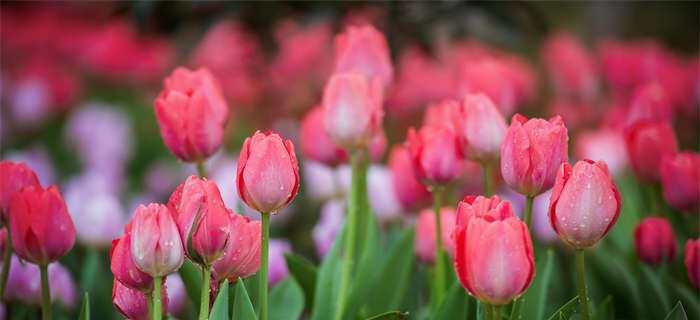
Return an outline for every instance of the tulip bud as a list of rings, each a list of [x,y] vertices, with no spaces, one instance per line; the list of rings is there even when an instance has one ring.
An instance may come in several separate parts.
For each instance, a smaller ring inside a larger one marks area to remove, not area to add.
[[[336,36],[335,43],[335,73],[359,73],[369,78],[377,77],[380,80],[383,87],[387,87],[391,83],[393,76],[393,69],[388,46],[384,35],[369,25],[357,27],[353,26],[347,27],[343,33]]]
[[[183,161],[190,162],[202,161],[210,156],[218,150],[222,142],[224,131],[229,115],[229,111],[218,82],[207,69],[200,69],[193,71],[180,67],[164,80],[164,87],[155,101],[155,113],[159,124],[161,135],[166,145],[174,155]]]
[[[639,259],[651,265],[656,265],[673,261],[676,253],[676,239],[672,228],[668,220],[658,217],[649,217],[644,219],[635,229],[634,236],[636,252]]]
[[[327,133],[336,144],[349,149],[367,147],[374,136],[380,129],[383,116],[382,103],[383,97],[381,85],[378,78],[369,78],[363,75],[355,73],[343,73],[333,75],[327,83],[323,92],[324,126]]]
[[[459,118],[461,105],[457,100],[447,99],[434,104],[431,104],[425,111],[423,122],[423,126],[444,126],[455,132],[458,132],[459,122],[462,122]]]
[[[560,116],[553,117],[548,121],[541,119],[532,119],[528,120],[517,113],[512,119],[500,150],[501,162],[501,172],[504,180],[510,188],[524,195],[534,197],[548,190],[553,186],[558,167],[567,160],[568,146],[568,137],[567,130]]]
[[[131,239],[131,248],[132,258],[139,270],[148,274],[153,277],[162,277],[177,270],[182,264],[184,260],[183,246],[179,235],[177,226],[171,215],[170,210],[165,205],[151,203],[147,206],[141,205],[137,207],[131,222],[132,226]]]
[[[457,225],[454,236],[455,247],[454,260],[454,266],[460,282],[465,289],[477,299],[495,305],[504,305],[523,294],[531,283],[535,273],[533,249],[528,227],[514,215],[509,202],[501,202],[497,196],[487,198],[479,197],[466,197],[459,205],[457,216]]]
[[[690,239],[686,242],[685,249],[685,259],[684,261],[690,281],[695,287],[696,289],[700,290],[700,239]]]
[[[229,242],[221,258],[213,263],[212,268],[212,274],[216,283],[228,278],[230,282],[234,282],[239,278],[246,278],[256,273],[260,266],[261,242],[261,225],[260,221],[252,221],[247,217],[231,212],[229,212],[229,216],[231,228],[231,234]]]
[[[418,181],[426,185],[445,185],[457,179],[461,172],[463,161],[463,157],[460,151],[455,133],[447,127],[443,126],[423,126],[418,132],[413,128],[409,129],[406,145],[412,159],[412,163],[413,171]]]
[[[74,246],[76,232],[65,203],[58,190],[54,185],[45,190],[39,186],[31,186],[23,189],[12,196],[9,209],[10,215],[10,231],[12,244],[16,254],[24,260],[41,265],[45,265],[57,260],[68,252]]]
[[[324,125],[324,116],[325,110],[321,105],[310,110],[303,119],[300,126],[301,152],[308,158],[327,165],[336,165],[347,160],[347,152],[333,142],[326,131]]]
[[[284,255],[292,251],[292,247],[288,241],[279,239],[270,239],[269,244],[269,272],[268,285],[271,287],[283,280],[288,276],[289,272]]]
[[[604,162],[594,162],[590,160],[583,160],[577,162],[573,167],[567,163],[562,164],[557,174],[556,183],[553,189],[549,209],[549,217],[552,227],[562,240],[576,249],[581,249],[593,246],[606,235],[615,223],[619,215],[621,206],[621,198],[615,184],[610,175]]]
[[[392,180],[395,193],[404,208],[407,209],[416,207],[423,203],[427,203],[430,199],[430,194],[426,187],[419,182],[413,172],[412,158],[406,147],[400,145],[394,147],[391,152],[389,158],[389,167],[392,173]]]
[[[169,199],[168,205],[178,226],[179,234],[187,255],[190,259],[199,264],[210,265],[222,255],[225,247],[230,239],[230,221],[228,212],[224,204],[217,186],[214,182],[192,175],[183,183],[178,186]]]
[[[414,243],[415,253],[419,260],[427,264],[431,265],[435,263],[435,259],[436,251],[435,247],[436,243],[435,239],[436,235],[435,229],[435,212],[429,209],[423,209],[420,213],[416,222],[415,233],[416,234]],[[452,240],[452,234],[455,227],[455,213],[454,209],[447,207],[443,207],[440,212],[441,232],[442,242],[448,254],[453,257],[454,249],[454,243]]]
[[[40,184],[36,174],[25,163],[16,163],[9,161],[2,161],[0,164],[0,219],[5,222],[9,221],[8,211],[12,195],[26,187],[31,186],[39,186]]]
[[[112,300],[114,306],[125,318],[132,320],[149,320],[149,306],[150,302],[147,299],[145,293],[130,288],[124,285],[115,279],[113,283]],[[164,307],[168,305],[168,299],[164,281],[161,300]]]
[[[299,190],[299,170],[297,160],[292,142],[288,140],[283,140],[277,133],[262,133],[258,131],[253,136],[246,139],[240,153],[237,169],[237,182],[239,197],[251,208],[263,213],[274,213],[286,206],[293,200]]]
[[[125,227],[125,234],[120,238],[113,240],[109,255],[110,257],[110,269],[116,280],[131,288],[145,292],[150,292],[152,289],[152,284],[153,280],[151,276],[139,270],[134,262],[131,250],[131,223]]]
[[[586,49],[579,39],[568,33],[558,33],[546,40],[542,47],[542,58],[545,65],[551,81],[558,94],[587,99],[594,98],[599,89],[598,76],[594,58]]]
[[[667,203],[678,210],[689,211],[696,210],[700,205],[700,154],[689,152],[682,152],[674,155],[668,155],[663,158],[660,165],[660,173],[664,197]]]
[[[498,158],[501,146],[506,130],[506,126],[504,118],[488,96],[481,94],[466,95],[459,111],[458,118],[458,134],[467,156],[471,159],[477,161],[490,161]]]
[[[647,182],[657,182],[660,178],[659,169],[662,158],[667,155],[671,155],[677,152],[678,148],[673,129],[667,122],[654,122],[642,121],[633,125],[627,129],[625,138],[629,159],[634,170],[638,178]]]

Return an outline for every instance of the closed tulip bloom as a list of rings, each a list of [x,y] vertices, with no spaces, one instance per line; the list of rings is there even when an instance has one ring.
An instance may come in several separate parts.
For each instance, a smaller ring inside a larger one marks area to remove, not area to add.
[[[594,98],[598,90],[599,80],[597,69],[593,55],[586,49],[581,41],[571,34],[567,33],[559,33],[552,36],[543,44],[541,55],[551,81],[557,92],[561,95],[566,95],[586,99]]]
[[[153,278],[149,275],[139,270],[134,262],[131,250],[131,223],[125,229],[125,234],[120,238],[113,240],[109,255],[110,257],[110,269],[116,280],[131,288],[145,292],[151,292],[153,285]]]
[[[333,75],[327,83],[323,92],[324,126],[328,135],[336,144],[348,149],[367,147],[371,140],[380,129],[383,116],[382,104],[383,92],[378,78],[370,78],[358,73],[342,73]]]
[[[433,211],[429,209],[423,209],[420,213],[416,222],[415,230],[416,234],[414,242],[415,253],[419,260],[427,264],[431,265],[435,263],[436,248],[435,234],[435,215]],[[453,257],[454,251],[454,243],[452,240],[452,234],[455,227],[455,210],[448,207],[443,207],[440,212],[441,232],[442,242],[448,254]]]
[[[700,207],[700,154],[691,152],[682,152],[674,155],[668,155],[663,158],[660,165],[660,174],[664,197],[667,203],[678,210],[688,211],[692,211]]]
[[[516,114],[512,119],[500,150],[501,162],[501,172],[504,180],[510,188],[524,195],[534,197],[552,188],[557,171],[560,165],[567,160],[568,146],[568,133],[560,116],[552,117],[549,121],[542,119],[533,119],[527,120],[524,116]]]
[[[532,243],[527,225],[515,216],[509,203],[500,201],[497,196],[487,198],[479,197],[466,197],[459,205],[457,216],[457,225],[454,236],[455,248],[454,257],[455,261],[454,266],[460,282],[465,289],[477,299],[495,305],[504,305],[523,294],[530,285],[535,274],[535,267]]]
[[[216,184],[212,181],[192,175],[183,183],[178,186],[169,199],[168,206],[178,227],[180,237],[188,257],[196,263],[210,265],[221,256],[230,238],[230,222],[229,215]]]
[[[30,186],[14,194],[11,201],[9,210],[10,214],[10,231],[12,244],[16,254],[24,260],[41,265],[45,265],[58,259],[67,253],[73,246],[75,242],[76,232],[65,203],[58,190],[55,186],[44,189],[39,186]]]
[[[26,187],[31,186],[39,186],[40,184],[38,179],[33,170],[23,163],[17,163],[9,161],[2,161],[0,164],[0,217],[3,221],[7,222],[9,218],[7,213],[9,208],[12,195]]]
[[[392,173],[392,181],[395,193],[399,201],[402,205],[404,209],[408,209],[416,207],[423,203],[427,203],[430,199],[430,193],[425,186],[420,183],[413,172],[413,168],[411,156],[406,147],[400,145],[394,147],[391,152],[389,158],[389,167]]]
[[[414,174],[419,181],[426,185],[445,185],[450,183],[458,178],[462,169],[463,159],[455,132],[444,126],[423,126],[418,132],[413,128],[409,129],[406,145],[411,157]]]
[[[256,273],[260,266],[261,244],[261,225],[260,221],[252,221],[247,217],[231,212],[229,214],[231,225],[231,237],[222,257],[212,265],[212,274],[216,283],[228,278],[230,282],[234,282],[239,278],[246,278]]]
[[[288,140],[283,140],[277,133],[263,133],[259,131],[252,136],[246,139],[240,153],[237,169],[237,188],[240,198],[251,208],[263,213],[274,213],[288,205],[297,194],[299,187],[299,170],[297,160],[292,142]]]
[[[690,281],[696,289],[700,290],[700,239],[690,239],[686,242],[685,249],[685,257],[684,261]]]
[[[347,160],[347,155],[346,151],[338,146],[329,136],[325,129],[324,122],[324,115],[325,111],[322,105],[314,108],[305,115],[301,123],[300,128],[301,151],[307,158],[328,165],[336,165]]]
[[[171,215],[170,210],[165,205],[151,203],[147,206],[139,205],[136,210],[132,219],[131,248],[132,258],[139,270],[148,274],[153,277],[162,277],[177,270],[182,264],[184,260],[183,246],[179,235],[177,226]]]
[[[660,163],[664,156],[675,154],[678,150],[677,142],[674,133],[673,129],[669,123],[665,122],[656,122],[640,121],[627,129],[625,137],[629,159],[637,177],[647,183],[660,181]]]
[[[458,117],[458,135],[466,151],[466,155],[472,160],[484,162],[493,160],[498,158],[502,142],[507,128],[503,117],[498,109],[487,95],[480,94],[468,95],[463,100]]]
[[[549,209],[549,217],[551,225],[562,241],[577,249],[587,248],[594,245],[607,234],[615,223],[619,215],[621,206],[621,198],[616,186],[610,175],[604,162],[594,162],[590,160],[583,160],[577,162],[573,167],[567,163],[562,164],[557,174],[556,183],[553,189]]]
[[[458,132],[458,124],[462,121],[459,118],[461,106],[458,100],[446,99],[437,103],[431,104],[425,111],[423,122],[423,126],[443,126],[447,127],[451,130]]]
[[[112,302],[117,311],[129,320],[149,320],[149,302],[146,297],[145,293],[128,287],[124,285],[115,279],[113,282]],[[161,300],[165,308],[168,304],[167,293],[164,286],[162,293],[163,297]]]
[[[379,77],[382,86],[386,87],[392,82],[393,76],[393,69],[388,45],[383,34],[370,25],[347,27],[345,31],[337,36],[335,40],[335,73],[359,73],[364,75],[369,78]]]
[[[676,241],[674,233],[670,223],[665,218],[655,217],[649,217],[644,219],[635,229],[634,234],[636,252],[639,259],[651,265],[657,265],[670,262],[675,258],[676,250]]]
[[[224,131],[229,115],[229,110],[218,83],[207,69],[200,69],[193,71],[180,67],[164,80],[164,87],[155,101],[155,111],[163,140],[172,153],[182,161],[191,162],[203,161],[218,150],[222,142]]]

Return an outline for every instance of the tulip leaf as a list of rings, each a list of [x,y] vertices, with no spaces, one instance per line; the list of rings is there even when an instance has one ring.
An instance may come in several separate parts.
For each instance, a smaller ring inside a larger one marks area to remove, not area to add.
[[[401,320],[408,319],[408,313],[399,311],[390,311],[367,318],[367,320]]]
[[[431,319],[438,320],[461,319],[467,319],[468,315],[475,312],[475,300],[467,295],[463,287],[458,283],[454,283],[449,290],[443,301]]]
[[[413,267],[413,241],[414,233],[412,228],[404,231],[399,241],[390,248],[387,253],[387,258],[379,267],[374,287],[370,292],[370,299],[367,312],[370,314],[376,314],[385,310],[398,308],[407,290],[410,277]]]
[[[228,279],[219,285],[219,291],[212,307],[209,319],[212,320],[228,320],[229,310],[228,311],[229,294],[229,290]]]
[[[674,288],[678,298],[687,308],[686,312],[688,313],[691,319],[700,319],[700,300],[697,295],[698,294],[687,288],[686,284],[678,282],[674,282]]]
[[[310,261],[300,256],[293,253],[285,253],[285,259],[290,273],[304,292],[304,299],[307,310],[312,310],[313,307],[314,293],[317,275],[318,274],[317,267],[313,265]]]
[[[596,308],[593,317],[594,320],[605,320],[614,319],[613,301],[612,296],[608,295]]]
[[[546,310],[548,305],[552,304],[550,292],[550,285],[552,281],[554,270],[554,253],[551,248],[546,251],[544,258],[544,263],[537,263],[537,281],[534,281],[531,286],[521,298],[528,303],[520,302],[521,307],[518,314],[514,314],[511,311],[510,320],[519,319],[524,315],[525,318],[544,319]]]
[[[193,304],[197,306],[200,304],[201,282],[201,273],[199,269],[191,262],[189,260],[185,260],[182,266],[179,271],[181,277],[185,286],[186,291],[190,300]]]
[[[380,250],[379,239],[379,230],[374,214],[369,214],[367,224],[367,238],[364,242],[364,248],[360,252],[359,260],[356,271],[353,275],[350,293],[346,303],[344,318],[354,319],[357,312],[368,302],[369,292],[375,282],[376,272],[376,267],[378,264]]]
[[[304,292],[297,282],[293,277],[288,277],[273,288],[270,294],[270,311],[269,318],[272,320],[298,320],[303,311],[304,307]]]
[[[580,297],[576,296],[570,300],[563,305],[551,315],[547,320],[568,319],[568,315],[572,313],[579,305],[579,298]]]
[[[684,308],[681,302],[679,301],[678,301],[672,310],[666,315],[665,320],[687,320],[688,318]]]
[[[80,312],[79,319],[80,320],[89,320],[90,318],[90,308],[89,293],[86,291],[84,294],[83,301]]]
[[[81,285],[84,290],[88,291],[92,290],[101,268],[101,261],[100,252],[93,248],[88,248],[87,250],[85,259],[82,264],[81,281]]]
[[[643,289],[642,291],[646,299],[645,303],[648,306],[656,306],[650,309],[652,315],[657,315],[654,318],[660,319],[667,312],[671,309],[671,307],[668,295],[662,284],[658,274],[653,271],[646,265],[640,263],[639,265],[644,281],[640,281]]]
[[[313,307],[311,315],[311,320],[318,320],[333,319],[335,314],[338,288],[340,281],[340,274],[342,265],[342,261],[340,257],[340,248],[342,245],[345,232],[345,223],[342,231],[337,235],[333,245],[327,254],[320,266],[314,292],[314,298]]]
[[[257,319],[255,312],[247,292],[244,282],[239,279],[236,284],[234,305],[233,308],[233,320],[253,320]]]

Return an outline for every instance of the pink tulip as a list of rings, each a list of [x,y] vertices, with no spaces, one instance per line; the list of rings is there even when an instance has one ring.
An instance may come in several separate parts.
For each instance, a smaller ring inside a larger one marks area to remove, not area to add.
[[[197,263],[209,266],[223,254],[225,247],[230,240],[230,222],[229,215],[216,184],[212,181],[192,175],[183,183],[178,186],[169,199],[168,206],[178,227],[180,238],[185,248],[186,256]]]
[[[237,169],[237,188],[240,198],[251,208],[263,213],[274,213],[285,207],[294,199],[299,189],[299,170],[297,160],[292,142],[288,140],[283,140],[277,133],[262,133],[258,131],[253,136],[246,139],[243,145],[239,158]]]
[[[420,212],[416,222],[414,246],[416,255],[420,261],[431,265],[435,263],[435,249],[436,243],[435,236],[435,213],[429,209],[425,209]],[[454,253],[454,243],[451,238],[455,227],[455,210],[448,207],[443,207],[440,212],[441,232],[442,242],[445,249],[451,257]]]
[[[307,158],[328,165],[335,165],[347,161],[347,155],[346,151],[339,147],[330,137],[326,131],[324,125],[324,118],[325,110],[322,106],[314,107],[314,108],[305,115],[300,126],[301,151]]]
[[[700,206],[700,154],[691,152],[681,152],[674,155],[667,155],[662,158],[659,170],[662,184],[664,197],[667,203],[676,209],[691,212]]]
[[[518,219],[514,214],[508,202],[501,202],[497,196],[486,198],[480,197],[468,197],[460,203],[457,215],[457,226],[454,233],[455,251],[455,259],[454,266],[460,282],[469,293],[479,300],[495,305],[504,305],[523,294],[531,283],[535,273],[533,247],[527,225]]]
[[[579,159],[590,159],[598,161],[601,160],[607,164],[611,174],[617,176],[623,173],[629,163],[626,152],[621,152],[625,147],[625,143],[624,136],[618,131],[610,129],[600,129],[593,131],[587,131],[579,133],[576,139],[575,150],[575,157]]]
[[[674,260],[676,253],[676,239],[671,225],[667,219],[659,217],[649,217],[642,220],[640,224],[635,228],[634,235],[634,241],[637,255],[642,261],[651,265],[658,265],[662,263],[669,263]]]
[[[457,120],[458,126],[458,135],[468,157],[473,160],[482,162],[494,160],[498,158],[502,142],[507,128],[503,117],[499,111],[488,96],[481,94],[476,94],[472,95],[467,95],[464,99],[459,112]]]
[[[392,173],[392,179],[394,190],[398,199],[402,205],[404,209],[408,209],[417,207],[421,204],[427,203],[430,199],[430,193],[425,186],[420,183],[413,172],[413,168],[411,156],[406,147],[400,145],[393,147],[389,157],[389,167]]]
[[[112,301],[115,308],[126,318],[132,320],[146,320],[150,319],[149,314],[149,303],[146,296],[143,292],[129,288],[115,279],[113,282]],[[165,309],[168,304],[167,290],[165,289],[166,285],[164,280],[162,291],[161,289],[163,298],[161,300]]]
[[[459,117],[461,105],[460,105],[459,101],[451,99],[447,99],[436,103],[430,104],[428,108],[425,111],[423,122],[423,126],[441,126],[446,127],[455,132],[458,132],[458,125],[461,121]]]
[[[164,87],[154,103],[156,115],[164,142],[173,154],[183,161],[190,162],[203,161],[218,150],[222,142],[224,132],[229,116],[229,111],[225,100],[217,81],[207,69],[199,69],[195,71],[180,67],[164,80]]]
[[[549,213],[550,222],[553,228],[564,242],[575,248],[580,249],[593,246],[608,233],[619,217],[621,205],[621,198],[614,182],[610,175],[604,162],[596,162],[589,160],[583,160],[576,163],[573,167],[567,163],[562,164],[557,174],[556,181],[550,202]]]
[[[560,165],[567,160],[568,146],[568,134],[561,117],[556,116],[548,121],[541,119],[527,119],[517,113],[512,119],[500,150],[501,162],[501,172],[504,180],[511,188],[524,195],[534,197],[548,190],[553,186],[556,173]]]
[[[57,260],[68,252],[73,246],[75,242],[75,229],[65,203],[58,190],[55,186],[44,189],[39,186],[30,186],[16,193],[12,197],[9,209],[10,217],[9,225],[12,242],[15,253],[23,259],[35,264],[44,265]]]
[[[599,87],[599,82],[596,64],[594,58],[583,45],[580,40],[573,35],[568,33],[557,33],[547,39],[542,48],[542,58],[552,83],[557,92],[561,95],[566,95],[580,98],[589,99],[594,98],[598,91]]]
[[[11,265],[4,299],[7,301],[15,300],[28,305],[39,306],[41,301],[41,284],[40,271],[38,266],[21,262],[14,254],[11,258]],[[76,294],[76,285],[69,271],[63,266],[57,262],[48,265],[48,277],[52,301],[59,302],[66,308],[74,308],[77,299]]]
[[[189,298],[188,298],[185,285],[182,279],[178,273],[173,273],[167,277],[166,285],[167,291],[167,310],[169,315],[174,316],[183,316]]]
[[[685,257],[684,261],[687,271],[688,277],[693,285],[696,289],[700,290],[700,239],[690,239],[686,241],[685,250]]]
[[[146,206],[140,205],[136,209],[131,222],[132,227],[131,238],[131,252],[133,261],[139,270],[153,277],[162,277],[175,271],[181,266],[184,260],[184,254],[183,245],[181,241],[176,223],[173,219],[169,208],[163,205],[153,203]]]
[[[665,122],[655,122],[641,121],[628,128],[625,134],[625,138],[628,156],[632,166],[638,178],[646,183],[659,181],[660,177],[659,169],[661,161],[665,155],[674,155],[678,150],[677,143],[673,129],[669,123]]]
[[[8,210],[10,205],[11,197],[16,193],[26,187],[31,186],[39,186],[39,181],[34,171],[25,164],[8,161],[2,161],[0,164],[0,218],[6,222],[9,220]]]
[[[292,249],[291,245],[288,241],[280,239],[270,239],[269,246],[269,272],[268,285],[271,287],[283,280],[290,274],[284,257],[285,253],[290,253]]]
[[[386,88],[392,81],[393,75],[393,69],[388,45],[383,34],[370,25],[363,26],[348,26],[343,33],[336,36],[335,43],[335,73],[357,73],[365,75],[368,78],[378,77],[382,86]]]
[[[329,137],[337,144],[345,148],[359,148],[366,147],[372,138],[380,129],[383,116],[382,104],[383,96],[381,86],[378,78],[370,78],[358,73],[343,73],[333,75],[327,83],[323,92],[324,126]]]
[[[326,255],[331,248],[335,240],[338,233],[341,229],[343,224],[346,209],[343,201],[335,200],[328,201],[321,207],[319,220],[313,229],[312,234],[316,250],[318,256],[322,258]]]
[[[239,278],[246,278],[256,273],[260,266],[261,240],[261,225],[260,221],[252,221],[247,217],[231,212],[230,211],[229,216],[231,223],[231,237],[222,257],[212,265],[212,274],[216,283],[228,278],[230,282],[234,282]]]
[[[637,88],[632,95],[626,118],[626,127],[631,126],[640,121],[648,121],[655,122],[672,121],[673,117],[673,106],[664,88],[656,82],[651,82]]]
[[[412,160],[413,171],[418,181],[426,185],[444,185],[455,181],[459,176],[461,172],[463,160],[463,156],[459,147],[457,137],[454,131],[445,126],[423,126],[418,132],[413,128],[409,129],[406,145]]]
[[[150,292],[153,287],[153,280],[151,276],[141,271],[135,263],[131,250],[131,224],[127,225],[123,236],[112,241],[112,246],[109,253],[110,259],[110,269],[116,280],[133,289],[145,292]]]

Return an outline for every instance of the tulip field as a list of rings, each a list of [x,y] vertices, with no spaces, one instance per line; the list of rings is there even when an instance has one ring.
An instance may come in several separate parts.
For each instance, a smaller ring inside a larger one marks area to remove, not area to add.
[[[0,320],[42,319],[355,320],[522,320],[700,319],[700,2],[216,2],[4,2],[0,3]]]

